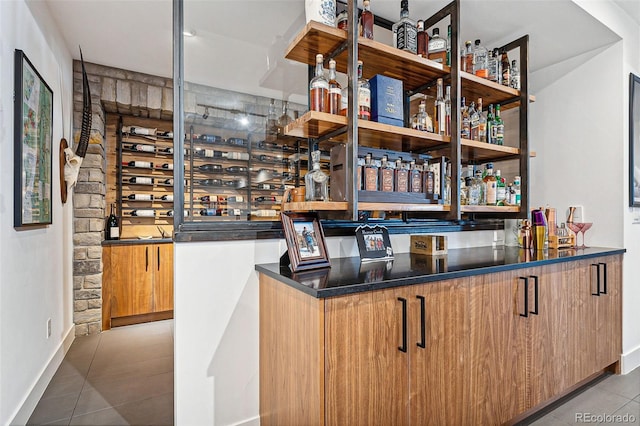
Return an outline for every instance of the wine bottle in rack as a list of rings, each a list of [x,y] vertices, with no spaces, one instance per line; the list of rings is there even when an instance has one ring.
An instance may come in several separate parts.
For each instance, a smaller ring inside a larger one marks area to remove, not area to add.
[[[224,170],[228,173],[245,173],[249,170],[248,169],[247,167],[239,166],[230,166],[232,167],[228,167]]]
[[[222,186],[224,182],[220,179],[202,179],[196,181],[198,184],[206,186]]]
[[[258,196],[260,197],[257,197],[253,200],[257,203],[262,202],[276,202],[278,201],[276,197],[270,196]]]
[[[161,152],[164,153],[169,154],[173,154],[174,150],[173,147],[169,147],[162,149]]]
[[[220,172],[224,169],[221,165],[217,164],[203,164],[199,166],[198,167],[199,170],[205,172]]]
[[[173,170],[174,168],[172,163],[165,163],[159,166],[158,167],[158,168],[166,170]]]
[[[154,183],[154,178],[150,177],[142,176],[135,176],[130,178],[129,177],[129,182],[134,184],[153,185]]]
[[[247,143],[246,139],[234,137],[230,138],[229,137],[226,141],[226,144],[231,145],[241,146],[245,146],[248,144]]]
[[[152,194],[145,194],[136,193],[132,194],[130,194],[126,197],[130,200],[139,201],[153,201],[154,199],[154,195]]]
[[[219,200],[222,198],[221,202],[236,203],[243,203],[244,201],[244,197],[242,196],[229,196],[225,198],[224,197],[219,197]]]
[[[174,199],[173,194],[164,194],[166,195],[162,195],[160,198],[161,201],[173,202]]]
[[[123,165],[126,166],[138,168],[144,168],[149,169],[153,168],[153,162],[141,161],[136,160],[136,161],[123,162]]]
[[[119,239],[119,223],[117,218],[115,215],[114,204],[111,204],[111,211],[109,216],[106,222],[105,231],[105,240],[115,240]]]
[[[135,151],[146,152],[154,153],[156,150],[155,146],[151,145],[141,144],[134,144],[130,146],[130,149]]]
[[[199,212],[200,216],[216,216],[218,215],[217,212],[218,209],[208,208],[206,209],[201,209]]]
[[[131,216],[140,217],[155,217],[156,213],[157,212],[153,209],[138,209],[130,211]]]
[[[174,210],[169,210],[164,214],[169,217],[173,217],[175,213],[174,214]],[[189,216],[189,212],[186,208],[184,211],[184,217],[185,217]]]
[[[203,135],[199,135],[197,139],[202,142],[213,143],[221,143],[224,141],[222,137],[217,135],[213,135],[201,134]]]

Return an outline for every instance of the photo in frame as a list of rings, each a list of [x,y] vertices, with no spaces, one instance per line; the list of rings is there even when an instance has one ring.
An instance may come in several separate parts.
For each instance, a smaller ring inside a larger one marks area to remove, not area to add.
[[[281,213],[281,220],[287,247],[288,260],[292,271],[295,272],[312,269],[330,267],[330,263],[327,250],[323,231],[317,214],[313,213]]]
[[[393,252],[387,228],[379,225],[374,226],[366,225],[361,225],[356,230],[356,239],[360,254],[361,261],[380,260],[393,259]]]
[[[629,207],[640,207],[640,77],[630,73],[629,98]]]
[[[15,49],[14,141],[14,227],[39,226],[52,224],[52,150],[53,128],[53,92],[26,56],[23,51]]]

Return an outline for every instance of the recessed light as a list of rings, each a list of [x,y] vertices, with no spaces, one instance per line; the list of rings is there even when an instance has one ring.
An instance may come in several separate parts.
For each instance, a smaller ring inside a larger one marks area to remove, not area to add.
[[[187,37],[194,37],[196,34],[197,33],[193,30],[184,30],[183,33],[184,36]]]

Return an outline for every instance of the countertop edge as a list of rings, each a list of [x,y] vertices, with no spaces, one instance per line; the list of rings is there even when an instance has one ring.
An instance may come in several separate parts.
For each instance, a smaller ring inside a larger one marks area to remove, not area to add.
[[[150,239],[129,239],[107,240],[103,240],[101,244],[103,246],[134,245],[157,244],[164,244],[171,243],[174,241],[170,238],[154,238]]]
[[[592,248],[602,250],[596,253],[577,254],[570,256],[550,259],[534,260],[527,262],[491,266],[448,272],[394,279],[390,279],[369,283],[361,283],[339,287],[323,289],[317,289],[304,285],[289,277],[284,276],[260,264],[255,265],[255,270],[301,291],[316,298],[326,298],[376,290],[412,285],[487,274],[567,262],[604,256],[617,255],[627,253],[625,248],[606,248],[594,247]]]

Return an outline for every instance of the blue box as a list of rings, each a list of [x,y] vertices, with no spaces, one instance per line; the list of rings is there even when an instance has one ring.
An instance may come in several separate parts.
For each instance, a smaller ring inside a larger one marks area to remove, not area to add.
[[[382,123],[400,126],[404,125],[404,110],[403,112],[404,100],[403,83],[402,81],[379,74],[370,79],[371,99],[371,120]]]

